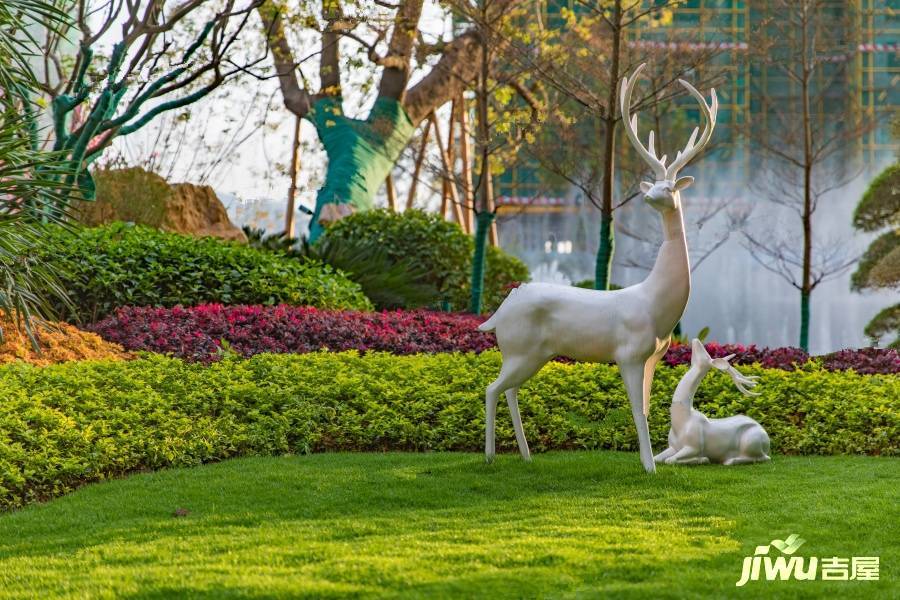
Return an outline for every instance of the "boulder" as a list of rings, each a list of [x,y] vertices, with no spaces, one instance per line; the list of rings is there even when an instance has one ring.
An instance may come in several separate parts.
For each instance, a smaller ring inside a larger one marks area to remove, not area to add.
[[[157,228],[166,231],[197,236],[210,236],[227,240],[247,242],[243,231],[231,222],[224,206],[210,186],[186,183],[170,184],[158,174],[136,167],[120,169],[101,168],[94,171],[94,177],[97,184],[97,199],[92,202],[76,201],[73,206],[73,216],[85,225],[94,226],[117,221],[131,222]]]
[[[224,206],[210,186],[185,183],[171,185],[171,194],[166,203],[165,214],[161,228],[167,231],[198,236],[210,236],[228,240],[246,242],[247,238],[243,232],[231,222]]]

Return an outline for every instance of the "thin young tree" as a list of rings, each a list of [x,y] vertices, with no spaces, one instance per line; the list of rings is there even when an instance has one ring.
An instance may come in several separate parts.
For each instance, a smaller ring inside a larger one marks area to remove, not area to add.
[[[470,312],[477,314],[481,312],[488,235],[496,216],[493,180],[495,167],[512,162],[524,143],[531,139],[545,117],[546,103],[540,87],[533,79],[533,60],[523,60],[523,46],[530,57],[553,52],[547,33],[537,30],[529,31],[523,27],[529,15],[499,0],[479,0],[475,2],[461,2],[456,5],[456,12],[474,27],[482,47],[474,92],[477,179],[474,186],[474,207],[466,207],[475,214],[474,249],[471,277]]]
[[[862,112],[853,109],[852,59],[857,47],[851,2],[837,5],[831,0],[761,0],[753,3],[752,9],[763,15],[751,45],[755,50],[754,58],[762,71],[751,91],[760,102],[760,110],[748,126],[748,137],[761,160],[755,167],[759,174],[753,178],[755,190],[794,219],[798,227],[788,227],[789,220],[779,219],[779,226],[744,232],[746,247],[757,262],[793,286],[800,294],[800,316],[799,347],[809,350],[810,311],[811,295],[818,285],[845,272],[855,261],[840,241],[818,239],[815,233],[815,217],[820,210],[829,208],[821,202],[831,192],[845,185],[859,173],[854,167],[853,143],[873,125]]]

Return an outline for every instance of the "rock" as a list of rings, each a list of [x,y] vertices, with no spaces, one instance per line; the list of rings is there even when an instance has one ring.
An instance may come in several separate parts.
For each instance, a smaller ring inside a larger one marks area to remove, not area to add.
[[[170,184],[161,176],[138,167],[120,169],[98,169],[93,172],[97,187],[97,199],[93,202],[76,201],[73,205],[73,216],[87,226],[103,225],[114,221],[130,222],[149,226],[171,232],[197,236],[210,236],[228,240],[246,242],[246,235],[230,221],[224,206],[210,186],[186,183]]]
[[[211,187],[207,185],[200,186],[188,183],[179,183],[171,186],[171,196],[167,199],[165,213],[161,228],[166,231],[201,236],[211,236],[227,240],[247,242],[245,234],[231,222],[223,205]]]

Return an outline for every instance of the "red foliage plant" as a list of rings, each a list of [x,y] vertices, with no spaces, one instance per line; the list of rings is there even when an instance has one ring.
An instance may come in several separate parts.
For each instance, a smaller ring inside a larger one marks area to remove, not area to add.
[[[799,348],[790,347],[776,348],[758,348],[754,345],[722,344],[712,342],[703,344],[712,358],[719,358],[732,354],[736,355],[730,363],[737,365],[758,363],[765,368],[772,368],[786,370],[792,370],[808,361],[810,357],[806,352]],[[691,344],[673,344],[662,360],[669,366],[682,365],[689,365],[691,360]]]
[[[171,354],[192,361],[210,362],[221,356],[224,346],[245,357],[261,353],[304,353],[323,349],[335,351],[349,350],[390,352],[397,354],[452,352],[481,352],[496,346],[494,334],[477,331],[477,326],[485,319],[475,315],[418,310],[373,312],[335,311],[285,305],[261,306],[207,304],[189,308],[124,307],[89,328],[105,339],[119,344],[130,350],[144,350]],[[734,354],[733,365],[760,363],[765,368],[792,370],[810,360],[810,356],[799,348],[759,348],[755,346],[709,343],[705,346],[712,357]],[[900,354],[896,350],[866,348],[859,350],[843,350],[817,359],[829,370],[853,369],[862,374],[900,373]],[[690,364],[690,345],[674,344],[662,360],[668,366]]]
[[[190,308],[124,307],[89,328],[108,340],[115,340],[130,349],[169,353],[187,360],[209,362],[221,353],[223,339],[230,349],[246,357],[261,353],[304,353],[323,349],[337,351],[354,349],[361,351],[381,351],[404,354],[468,351],[479,352],[495,346],[494,335],[478,331],[477,327],[484,319],[480,316],[419,310],[374,312],[334,311],[284,305],[260,306],[208,304]]]

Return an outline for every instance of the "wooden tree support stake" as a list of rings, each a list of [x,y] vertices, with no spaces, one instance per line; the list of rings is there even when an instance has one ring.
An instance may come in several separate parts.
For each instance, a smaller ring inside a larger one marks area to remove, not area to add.
[[[456,221],[465,229],[465,219],[462,210],[462,206],[456,184],[452,177],[451,162],[440,134],[436,118],[433,112],[429,116],[430,123],[435,129],[437,142],[444,174],[443,181],[449,192],[449,198],[453,207],[453,214]]]
[[[302,118],[297,117],[295,120],[295,127],[290,171],[291,175],[291,181],[288,193],[285,220],[285,235],[290,238],[295,237],[295,202],[297,187],[297,176],[299,168],[300,138]]]
[[[427,121],[425,125],[412,176],[412,180],[406,204],[406,210],[411,210],[414,206],[415,199],[419,177],[426,153],[428,140],[431,129],[431,122]]]
[[[455,104],[458,110],[460,129],[460,141],[462,169],[462,176],[463,194],[466,205],[465,209],[467,228],[470,231],[474,231],[475,227],[474,222],[474,209],[475,205],[474,200],[472,175],[471,164],[471,151],[468,122],[468,112],[463,97],[460,97]]]

